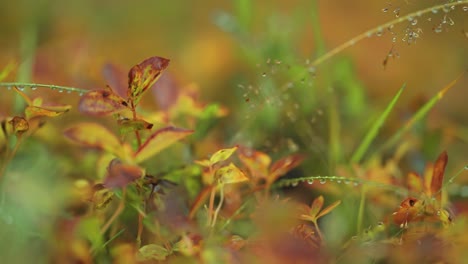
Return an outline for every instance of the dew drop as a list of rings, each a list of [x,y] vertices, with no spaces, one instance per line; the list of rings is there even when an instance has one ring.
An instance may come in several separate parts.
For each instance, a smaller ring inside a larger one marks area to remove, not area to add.
[[[337,183],[341,184],[339,183],[343,182],[341,180],[337,180]]]
[[[417,19],[413,19],[411,22],[411,25],[415,26],[418,22],[418,20]]]
[[[455,23],[452,18],[449,18],[449,25],[452,26],[455,24]]]
[[[395,42],[397,41],[397,37],[393,37],[392,40],[392,42],[396,43]]]
[[[33,90],[37,90],[37,87],[35,86],[31,86],[30,89]]]
[[[436,216],[440,216],[441,215],[441,211],[439,209],[436,214],[438,215]]]
[[[325,184],[326,183],[326,179],[320,179],[319,183],[321,184]]]
[[[366,33],[366,35],[368,38],[372,37],[372,31],[371,33],[370,31]]]
[[[468,12],[468,6],[464,6],[463,5],[462,10],[466,12],[467,10]]]
[[[384,32],[383,32],[382,28],[379,28],[377,32],[376,31],[376,36],[380,37],[381,36],[382,36]]]
[[[467,165],[463,168],[466,170],[468,170],[468,165]]]
[[[434,8],[430,11],[434,14],[437,14],[438,13],[438,9]]]
[[[7,89],[10,90],[13,88],[10,86],[8,86]]]
[[[307,180],[307,182],[310,186],[311,185],[314,183],[314,180]]]
[[[83,96],[83,92],[81,92],[80,91],[79,96]]]
[[[60,93],[63,93],[64,90],[62,89],[58,89],[59,94]]]
[[[434,32],[437,33],[441,33],[442,31],[442,26],[439,24],[438,26],[434,28]]]
[[[396,15],[394,16],[398,18],[400,15],[400,8],[399,7],[397,8],[392,12]]]
[[[294,187],[298,186],[298,182],[296,181],[297,182],[293,182],[292,181],[291,186]]]
[[[262,77],[266,77],[267,75],[266,71],[265,73],[264,71],[262,74]]]
[[[358,182],[354,182],[354,186],[358,186],[360,184]]]
[[[383,8],[382,11],[383,12],[385,13],[388,12],[388,8]]]
[[[350,181],[349,180],[345,180],[344,183],[346,184],[350,184]]]
[[[24,86],[19,86],[17,87],[20,91],[24,91]]]

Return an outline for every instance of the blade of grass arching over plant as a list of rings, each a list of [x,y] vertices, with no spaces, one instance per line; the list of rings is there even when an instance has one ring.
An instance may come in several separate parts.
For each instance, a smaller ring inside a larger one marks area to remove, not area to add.
[[[321,25],[319,17],[318,6],[318,1],[311,1],[311,13],[310,11],[311,23],[313,32],[314,40],[316,47],[316,52],[317,56],[322,56],[326,51],[325,42],[323,38],[323,36],[320,25]]]
[[[338,105],[337,100],[335,95],[331,90],[329,97],[330,97],[329,102],[329,144],[329,173],[333,173],[335,169],[336,164],[341,160],[342,155],[341,142],[340,137],[341,125],[338,110]]]
[[[37,37],[38,31],[37,27],[33,21],[28,24],[24,26],[23,31],[21,35],[20,47],[21,59],[22,63],[18,66],[17,81],[20,82],[27,82],[31,81],[33,67],[36,47],[37,43]],[[24,109],[25,103],[23,99],[17,94],[15,98],[14,111],[15,113],[19,113]]]
[[[351,163],[356,163],[360,162],[364,155],[367,150],[369,149],[370,145],[377,135],[380,129],[396,104],[399,98],[406,86],[404,83],[402,86],[389,104],[384,111],[372,126],[370,130],[367,133],[359,146],[350,159]]]
[[[414,114],[412,118],[405,123],[403,127],[398,130],[392,137],[377,150],[375,154],[377,154],[392,147],[396,144],[403,134],[407,132],[414,124],[422,119],[433,107],[436,103],[440,101],[449,89],[452,88],[463,75],[462,73],[461,75],[447,85],[442,89],[431,99],[425,104]]]

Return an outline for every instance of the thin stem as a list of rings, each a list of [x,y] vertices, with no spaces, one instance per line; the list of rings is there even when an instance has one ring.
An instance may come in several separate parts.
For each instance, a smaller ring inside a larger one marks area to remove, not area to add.
[[[109,219],[106,224],[102,227],[100,233],[103,234],[107,231],[107,230],[118,217],[123,211],[125,207],[126,188],[124,186],[121,199],[117,209],[116,209],[114,213]]]
[[[357,223],[357,232],[360,233],[361,233],[363,224],[364,212],[365,203],[366,197],[366,190],[365,186],[362,186],[361,191],[360,203],[359,205]]]
[[[10,89],[13,87],[28,87],[32,89],[41,88],[48,88],[48,89],[61,91],[74,92],[82,94],[83,94],[90,91],[88,90],[79,88],[64,86],[48,84],[33,83],[27,82],[0,82],[0,87],[2,87]]]
[[[209,203],[208,214],[208,220],[207,225],[210,226],[211,226],[212,220],[213,211],[215,195],[216,191],[216,187],[214,186],[211,191]]]
[[[217,217],[224,201],[224,190],[223,186],[221,186],[220,191],[220,200],[217,207],[213,217],[213,222],[212,220],[211,226],[214,227],[216,223]]]
[[[317,220],[313,221],[313,223],[317,232],[322,243],[324,242],[322,233],[321,232],[318,226]]]
[[[418,17],[431,12],[440,10],[444,8],[449,8],[453,6],[463,5],[468,3],[468,0],[459,1],[450,3],[442,4],[423,9],[398,18],[386,23],[380,25],[364,32],[336,47],[325,54],[319,57],[312,62],[312,66],[317,66],[349,47],[364,39],[377,33],[391,26],[407,21],[411,18]]]

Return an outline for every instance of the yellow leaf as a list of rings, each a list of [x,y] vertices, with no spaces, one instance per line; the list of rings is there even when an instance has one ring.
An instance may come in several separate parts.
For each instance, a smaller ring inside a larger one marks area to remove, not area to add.
[[[237,146],[232,148],[227,149],[223,149],[219,150],[211,156],[210,161],[211,164],[213,165],[219,162],[227,160],[237,149],[238,148]]]
[[[211,165],[211,164],[210,160],[206,160],[206,159],[204,160],[196,160],[195,163],[203,167],[210,167]]]
[[[79,123],[65,130],[64,134],[67,138],[76,143],[87,147],[91,147],[101,149],[109,152],[115,155],[124,159],[124,153],[123,148],[120,142],[115,135],[106,128],[99,124],[95,123]]]
[[[228,184],[237,183],[249,180],[241,170],[232,163],[229,164],[229,165],[222,167],[216,171],[216,179],[218,179],[218,183],[221,184]]]
[[[140,147],[134,155],[135,161],[138,163],[142,162],[153,156],[171,145],[193,133],[193,130],[189,130],[180,128],[170,127],[166,127],[158,130],[149,137]]]
[[[341,200],[337,200],[339,201],[336,201],[324,209],[318,214],[316,218],[318,219],[319,218],[329,213],[330,212],[336,207],[340,204],[341,204]]]
[[[68,106],[52,107],[48,107],[30,106],[26,107],[25,112],[26,117],[29,119],[40,116],[53,117],[59,116],[67,112],[71,109],[71,106],[67,105]]]

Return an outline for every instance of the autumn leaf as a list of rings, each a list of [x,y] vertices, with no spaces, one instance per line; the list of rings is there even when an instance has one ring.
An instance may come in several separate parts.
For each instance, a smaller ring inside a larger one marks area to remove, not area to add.
[[[122,146],[120,142],[115,135],[106,128],[99,124],[95,123],[79,123],[65,130],[64,134],[67,138],[76,143],[87,147],[91,147],[96,148],[107,151],[117,156],[122,157],[124,151]]]
[[[71,109],[71,105],[65,105],[61,106],[48,106],[44,107],[34,106],[30,106],[26,107],[25,112],[26,118],[31,119],[37,117],[43,117],[41,116],[48,117],[54,117],[59,116],[67,112]]]
[[[135,161],[138,163],[142,162],[153,156],[171,145],[193,133],[193,130],[189,130],[180,128],[172,127],[166,127],[156,131],[146,140],[134,154]]]
[[[271,159],[266,153],[259,151],[249,149],[245,148],[241,148],[238,155],[240,160],[247,168],[251,174],[252,178],[257,179],[266,178],[269,173],[269,167],[271,163]]]
[[[339,201],[336,201],[331,204],[322,210],[320,212],[316,217],[317,219],[320,218],[329,213],[335,208],[339,205],[341,204],[341,200],[337,200]]]
[[[169,64],[169,60],[164,58],[158,57],[151,57],[141,62],[143,63],[138,64],[131,68],[128,75],[129,78],[128,83],[128,97],[133,101],[134,105],[138,104],[144,92],[148,90],[158,79]]]
[[[29,125],[28,121],[24,118],[23,117],[15,116],[9,121],[7,122],[12,125],[13,129],[13,132],[18,135],[20,135],[27,131],[29,129]]]
[[[157,261],[161,261],[166,260],[166,258],[170,253],[167,249],[159,245],[154,244],[150,244],[144,246],[140,248],[138,252],[137,259],[140,261],[152,261],[150,260]]]
[[[110,162],[108,169],[107,177],[104,180],[104,185],[108,188],[121,188],[126,186],[134,181],[138,179],[143,175],[143,171],[140,167],[132,165],[124,164],[120,161],[115,159]]]
[[[309,215],[314,217],[315,219],[316,217],[321,209],[322,209],[324,201],[324,199],[322,195],[320,195],[320,196],[313,200],[313,201],[310,208]]]
[[[441,190],[443,182],[445,170],[448,160],[447,151],[443,151],[439,156],[434,164],[430,190],[431,190],[430,196],[434,195],[436,200],[440,202],[441,200]]]
[[[79,111],[83,113],[95,116],[103,116],[112,114],[120,112],[128,108],[127,102],[124,99],[117,95],[111,90],[107,89],[107,90],[102,89],[100,90],[94,90],[87,93],[81,97],[78,107]]]
[[[321,194],[320,196],[314,199],[310,207],[304,206],[302,209],[303,213],[300,215],[300,219],[313,222],[316,223],[319,218],[329,213],[334,209],[340,204],[341,204],[341,200],[336,201],[331,204],[322,210],[324,203],[324,198]]]

